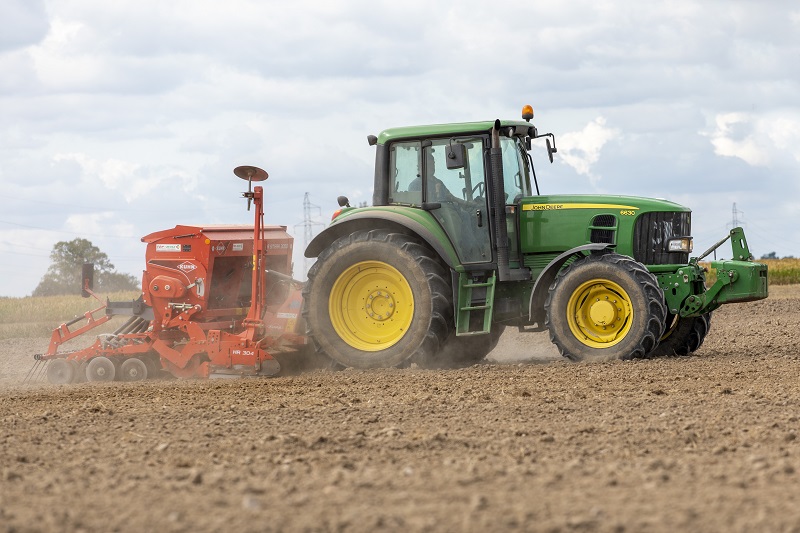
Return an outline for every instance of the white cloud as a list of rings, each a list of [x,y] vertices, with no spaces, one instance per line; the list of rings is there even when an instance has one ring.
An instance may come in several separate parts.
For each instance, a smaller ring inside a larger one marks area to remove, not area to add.
[[[55,154],[54,161],[58,162],[65,161],[72,161],[78,164],[82,170],[82,180],[89,182],[97,182],[101,183],[106,187],[112,190],[118,190],[123,188],[128,184],[134,181],[135,175],[140,166],[136,164],[115,159],[98,160],[91,158],[87,155],[82,153]]]
[[[53,159],[54,163],[69,162],[75,162],[80,168],[80,180],[89,190],[95,189],[97,184],[104,186],[108,190],[117,192],[129,203],[141,198],[145,198],[149,195],[156,194],[162,189],[173,192],[174,188],[165,186],[179,183],[178,190],[184,193],[193,192],[197,186],[197,177],[184,170],[175,168],[156,166],[149,166],[113,158],[105,159],[95,159],[83,153],[63,153],[55,155]]]
[[[758,145],[757,138],[752,132],[753,121],[751,117],[744,113],[726,113],[715,116],[716,129],[709,135],[717,155],[739,158],[751,165],[766,165],[769,159],[765,151]]]
[[[795,162],[800,162],[800,112],[791,109],[781,112],[762,115],[738,112],[716,114],[714,119],[715,127],[708,135],[717,155],[738,158],[753,166],[761,166],[772,167],[785,165],[788,158]]]
[[[114,235],[118,237],[125,237],[135,239],[139,237],[133,224],[120,222],[117,214],[110,211],[101,212],[86,214],[75,214],[66,218],[64,225],[64,229],[77,234],[83,234],[91,236],[104,235]]]
[[[559,159],[571,167],[579,174],[587,176],[594,185],[602,178],[593,171],[594,164],[598,162],[604,145],[620,136],[620,130],[606,127],[606,119],[602,117],[597,117],[580,131],[561,134],[558,141]]]

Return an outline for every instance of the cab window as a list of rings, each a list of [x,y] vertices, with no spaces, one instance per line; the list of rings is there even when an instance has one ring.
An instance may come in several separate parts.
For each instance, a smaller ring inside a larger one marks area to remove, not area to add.
[[[501,142],[504,182],[504,187],[506,195],[505,204],[513,204],[519,196],[530,196],[530,185],[527,170],[527,162],[525,156],[525,149],[518,138],[501,138]]]
[[[422,204],[421,171],[421,143],[417,142],[401,142],[393,143],[390,148],[390,161],[389,166],[391,177],[389,199],[389,203],[417,205]]]

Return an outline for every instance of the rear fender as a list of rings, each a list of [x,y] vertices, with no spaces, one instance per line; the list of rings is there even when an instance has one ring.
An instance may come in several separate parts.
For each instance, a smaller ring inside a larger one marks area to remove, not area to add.
[[[432,248],[451,269],[460,269],[461,265],[455,250],[445,233],[437,225],[438,231],[432,229],[413,219],[396,212],[386,211],[375,211],[371,210],[350,215],[332,224],[315,237],[309,244],[304,253],[306,258],[315,258],[326,248],[340,237],[351,234],[356,231],[384,228],[400,233],[418,236]]]
[[[610,246],[606,243],[592,243],[573,248],[559,255],[548,264],[540,274],[535,283],[532,291],[529,306],[529,320],[533,323],[543,324],[545,318],[544,307],[550,286],[555,280],[558,273],[564,265],[570,258],[583,256],[587,253],[602,251]]]

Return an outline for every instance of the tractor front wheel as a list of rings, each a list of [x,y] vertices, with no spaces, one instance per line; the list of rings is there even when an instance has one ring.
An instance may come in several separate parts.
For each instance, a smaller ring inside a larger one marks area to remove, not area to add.
[[[411,361],[427,366],[432,362],[452,329],[452,294],[446,271],[433,252],[412,236],[381,230],[361,230],[340,238],[322,252],[308,274],[308,280],[303,291],[304,303],[303,314],[307,323],[309,334],[316,347],[337,362],[347,367],[366,368],[392,367]]]
[[[626,359],[646,357],[656,346],[663,333],[667,313],[663,293],[655,277],[641,264],[626,256],[611,253],[586,257],[573,263],[561,271],[551,286],[546,304],[546,323],[551,339],[563,356],[575,361],[591,359]]]
[[[658,345],[651,355],[656,356],[684,356],[689,355],[699,349],[710,329],[711,321],[711,312],[697,317],[681,317],[670,314],[667,323],[667,328]]]

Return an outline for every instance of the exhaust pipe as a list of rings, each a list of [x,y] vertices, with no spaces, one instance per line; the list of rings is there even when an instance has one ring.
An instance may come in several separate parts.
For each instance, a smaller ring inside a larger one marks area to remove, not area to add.
[[[497,119],[492,130],[492,142],[490,152],[490,157],[492,176],[493,209],[497,255],[498,281],[506,281],[510,279],[508,236],[505,215],[505,203],[504,180],[502,162],[502,151],[499,138],[500,120]]]

